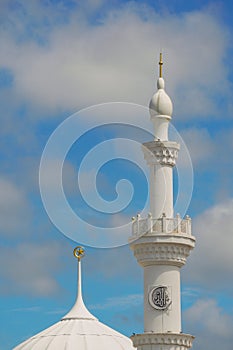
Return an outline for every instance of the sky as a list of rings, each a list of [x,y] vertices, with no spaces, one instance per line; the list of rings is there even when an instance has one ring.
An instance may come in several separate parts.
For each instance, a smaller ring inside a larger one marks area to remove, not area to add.
[[[126,335],[143,332],[143,274],[127,242],[131,232],[131,217],[139,213],[145,217],[148,212],[148,172],[141,149],[141,143],[152,140],[153,128],[149,118],[148,103],[156,88],[159,54],[162,49],[164,62],[163,71],[167,91],[173,102],[173,116],[169,139],[179,141],[181,149],[174,176],[175,212],[191,216],[196,246],[182,271],[182,318],[183,332],[195,335],[193,349],[232,350],[233,334],[233,230],[233,172],[232,159],[233,147],[232,60],[233,46],[232,1],[182,0],[166,1],[46,0],[0,0],[1,35],[0,82],[1,147],[0,198],[0,233],[1,237],[0,272],[1,313],[0,350],[7,350],[59,320],[73,304],[76,292],[77,264],[71,252],[76,245],[84,245],[86,253],[83,263],[83,292],[86,305],[99,320]]]

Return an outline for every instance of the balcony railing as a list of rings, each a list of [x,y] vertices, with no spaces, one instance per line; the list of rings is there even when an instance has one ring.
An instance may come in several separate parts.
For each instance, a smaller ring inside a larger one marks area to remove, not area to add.
[[[132,218],[132,236],[141,236],[147,233],[150,234],[162,234],[160,233],[169,234],[180,234],[191,235],[191,218],[187,215],[183,220],[178,213],[175,218],[167,218],[164,213],[161,218],[154,219],[149,213],[147,218],[141,218],[139,214],[137,216]]]

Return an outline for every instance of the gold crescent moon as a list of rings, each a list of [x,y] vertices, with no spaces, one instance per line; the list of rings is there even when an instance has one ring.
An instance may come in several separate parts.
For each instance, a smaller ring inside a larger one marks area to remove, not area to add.
[[[77,246],[73,251],[73,253],[74,257],[76,257],[79,261],[85,254],[85,252],[83,247],[79,246]]]

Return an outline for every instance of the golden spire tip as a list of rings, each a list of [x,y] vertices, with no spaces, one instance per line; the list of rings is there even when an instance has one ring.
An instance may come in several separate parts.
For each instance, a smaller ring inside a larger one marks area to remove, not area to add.
[[[159,77],[162,78],[162,68],[163,64],[162,55],[162,51],[160,54],[159,69]]]
[[[85,255],[85,251],[83,247],[79,246],[77,246],[73,251],[73,253],[74,257],[78,259],[79,262],[83,257]]]

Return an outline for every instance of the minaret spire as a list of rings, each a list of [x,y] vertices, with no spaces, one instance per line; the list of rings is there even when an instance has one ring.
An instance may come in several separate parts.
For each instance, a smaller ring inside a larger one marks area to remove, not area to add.
[[[162,56],[162,52],[160,52],[159,68],[159,77],[162,78],[162,69],[163,63]]]
[[[81,259],[84,257],[85,253],[84,248],[80,246],[78,246],[73,250],[73,254],[76,259],[77,257],[78,263],[78,279],[77,294],[76,301],[74,305],[70,311],[62,318],[62,320],[71,319],[89,319],[96,320],[96,319],[87,309],[83,301],[82,294],[82,282],[81,263]]]
[[[78,263],[78,282],[77,295],[77,299],[81,301],[83,304],[82,293],[82,282],[81,265],[81,260],[84,256],[85,255],[85,251],[84,251],[83,247],[79,246],[73,250],[73,254],[76,259],[77,257]]]

